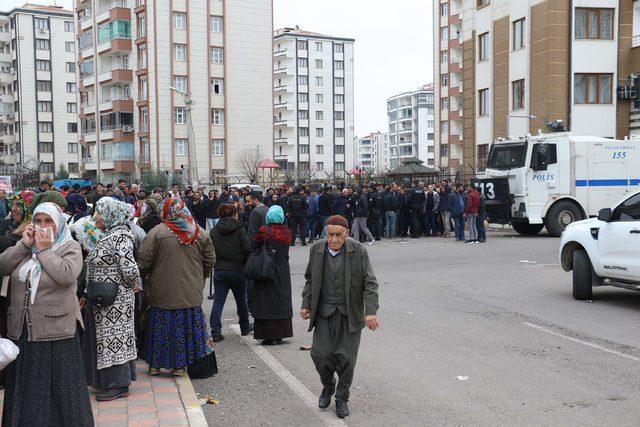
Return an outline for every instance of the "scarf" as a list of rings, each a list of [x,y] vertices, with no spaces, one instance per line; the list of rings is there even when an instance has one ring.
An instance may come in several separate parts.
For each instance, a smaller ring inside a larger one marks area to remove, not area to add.
[[[266,215],[266,220],[265,222],[267,225],[272,224],[283,224],[285,221],[285,216],[282,207],[278,205],[274,205],[269,208]]]
[[[59,247],[72,239],[71,231],[67,225],[66,220],[60,209],[55,203],[45,202],[40,204],[34,209],[33,215],[34,219],[39,214],[47,215],[52,218],[56,225],[54,232],[54,242],[50,250],[53,251],[57,250]],[[41,265],[37,258],[37,250],[33,246],[31,258],[20,268],[19,275],[19,280],[25,284],[28,278],[30,280],[31,288],[30,303],[34,304],[36,294],[38,290],[42,269]]]
[[[189,210],[179,196],[174,198],[169,198],[164,201],[161,217],[163,222],[176,236],[182,244],[189,245],[193,243],[197,238],[199,234],[199,228]]]
[[[96,203],[96,210],[101,216],[104,226],[104,230],[108,232],[111,229],[118,226],[128,224],[129,220],[132,216],[132,206],[124,202],[115,199],[111,197],[103,197]]]
[[[84,217],[74,223],[72,227],[78,241],[86,252],[92,252],[96,245],[104,235],[104,232],[99,228],[97,226],[93,217]]]

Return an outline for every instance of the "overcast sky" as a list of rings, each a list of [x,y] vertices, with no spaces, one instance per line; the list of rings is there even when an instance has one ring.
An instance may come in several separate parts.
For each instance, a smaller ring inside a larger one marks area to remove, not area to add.
[[[432,22],[431,0],[274,0],[274,24],[276,28],[299,25],[302,29],[337,36],[355,38],[355,133],[361,136],[370,132],[386,130],[386,99],[394,94],[412,90],[433,80],[432,50]],[[0,0],[0,7],[4,10],[23,5],[27,0]],[[73,0],[57,0],[58,5],[71,8]],[[54,0],[28,0],[32,3],[52,4]]]

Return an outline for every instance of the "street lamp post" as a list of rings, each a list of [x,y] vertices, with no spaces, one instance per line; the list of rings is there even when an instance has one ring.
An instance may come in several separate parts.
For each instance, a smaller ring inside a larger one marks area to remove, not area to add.
[[[189,183],[193,186],[198,186],[198,175],[197,162],[195,158],[195,150],[194,131],[191,116],[192,107],[196,103],[191,99],[190,94],[171,86],[170,87],[171,90],[181,95],[183,101],[185,106],[188,135],[188,157],[189,161],[188,178]]]
[[[534,119],[537,117],[534,115],[507,115],[506,119],[507,123],[507,133],[506,137],[508,138],[511,136],[510,133],[510,123],[509,118],[522,118],[532,120],[530,119]]]

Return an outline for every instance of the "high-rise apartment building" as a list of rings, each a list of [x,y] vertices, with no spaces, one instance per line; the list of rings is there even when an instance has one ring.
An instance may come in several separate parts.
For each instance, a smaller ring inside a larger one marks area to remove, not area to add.
[[[434,141],[434,92],[432,84],[428,84],[415,91],[402,93],[391,97],[387,101],[389,152],[389,166],[392,170],[401,164],[403,160],[416,159],[423,161],[426,166],[433,167],[438,166],[436,159],[436,149]]]
[[[622,138],[629,134],[630,111],[637,92],[635,75],[640,74],[640,63],[634,42],[640,39],[640,6],[638,1],[596,0],[565,1],[545,0],[436,0],[434,4],[434,58],[436,105],[436,140],[440,148],[441,165],[453,172],[472,174],[484,169],[490,143],[498,137],[515,136],[547,131],[545,120],[563,120],[566,128],[575,134]]]
[[[380,132],[375,132],[365,136],[354,139],[354,164],[356,168],[363,169],[377,173],[385,173],[389,168],[389,153],[388,134]]]
[[[272,155],[272,0],[185,0],[163,1],[131,0],[76,0],[77,21],[82,159],[84,173],[106,181],[139,176],[142,171],[153,170],[188,176],[190,171],[202,182],[208,182],[215,176],[243,175],[243,158],[255,157],[256,147],[264,147],[265,156]]]
[[[273,80],[274,102],[274,160],[285,170],[295,171],[299,178],[317,177],[324,178],[328,176],[340,178],[353,166],[354,112],[354,65],[353,61],[354,39],[329,36],[301,30],[297,28],[285,28],[276,31],[274,37],[274,59]]]
[[[76,69],[73,12],[58,7],[27,4],[6,12],[0,12],[0,162],[9,164],[14,162],[34,169],[38,167],[42,178],[53,178],[55,171],[61,164],[73,176],[79,176],[78,129],[76,94]]]

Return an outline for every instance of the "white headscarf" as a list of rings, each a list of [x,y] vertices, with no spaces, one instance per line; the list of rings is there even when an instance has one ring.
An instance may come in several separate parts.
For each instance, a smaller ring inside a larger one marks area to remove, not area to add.
[[[67,225],[65,217],[59,207],[55,203],[46,202],[37,206],[33,213],[34,220],[37,214],[45,214],[52,218],[56,225],[54,232],[55,239],[53,245],[49,250],[54,251],[63,244],[73,239],[70,230]],[[42,269],[41,265],[37,258],[35,245],[32,249],[32,257],[20,268],[19,275],[20,282],[26,283],[28,277],[30,281],[31,293],[30,298],[31,304],[34,304],[35,298],[39,285]]]

